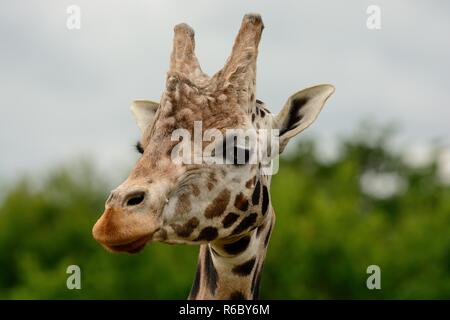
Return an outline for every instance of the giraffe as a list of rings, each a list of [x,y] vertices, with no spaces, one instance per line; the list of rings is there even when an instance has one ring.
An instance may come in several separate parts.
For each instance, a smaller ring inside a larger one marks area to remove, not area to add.
[[[159,103],[145,100],[134,101],[131,108],[141,133],[137,148],[141,155],[126,180],[111,192],[105,204],[105,210],[94,226],[92,232],[95,239],[110,251],[134,253],[141,251],[148,242],[155,241],[172,244],[196,244],[200,246],[196,273],[188,299],[258,299],[259,286],[267,248],[275,222],[275,216],[270,197],[271,175],[262,172],[260,162],[235,163],[233,159],[225,164],[183,163],[173,161],[173,152],[176,142],[171,137],[174,131],[181,128],[193,133],[195,121],[202,122],[202,130],[213,128],[223,132],[228,129],[273,129],[279,132],[279,147],[276,156],[281,153],[289,140],[313,123],[326,101],[335,89],[330,85],[318,85],[298,92],[289,97],[279,113],[273,115],[263,102],[255,98],[256,64],[259,43],[264,26],[260,14],[245,14],[230,55],[223,68],[211,77],[203,73],[195,54],[194,30],[185,23],[175,25],[172,51],[166,79],[166,86]],[[218,139],[210,142],[216,146],[225,143]],[[207,146],[201,142],[201,151]],[[227,157],[229,153],[225,152],[220,156]]]

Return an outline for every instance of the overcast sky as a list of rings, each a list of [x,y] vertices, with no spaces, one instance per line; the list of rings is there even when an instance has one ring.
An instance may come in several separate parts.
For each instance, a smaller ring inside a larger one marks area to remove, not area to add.
[[[326,140],[352,132],[362,119],[372,119],[381,123],[396,122],[401,125],[400,135],[406,145],[425,145],[437,137],[449,146],[450,120],[450,1],[444,1],[303,1],[207,1],[177,1],[61,0],[45,1],[1,0],[0,7],[0,179],[12,179],[24,172],[32,173],[83,155],[91,155],[105,168],[128,168],[137,157],[132,146],[140,135],[128,107],[133,99],[159,99],[164,85],[171,48],[174,25],[181,22],[189,23],[196,31],[197,55],[204,71],[211,75],[222,67],[229,53],[243,15],[248,12],[257,12],[262,15],[265,25],[258,61],[257,97],[267,103],[272,111],[277,112],[290,94],[302,88],[321,83],[330,83],[336,86],[336,91],[309,132]],[[366,9],[372,3],[381,7],[381,30],[368,30],[366,26]],[[66,29],[67,7],[73,3],[81,7],[81,30]]]

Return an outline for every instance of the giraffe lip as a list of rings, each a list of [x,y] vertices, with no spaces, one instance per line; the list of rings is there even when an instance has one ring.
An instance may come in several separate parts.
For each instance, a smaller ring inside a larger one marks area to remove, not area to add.
[[[143,236],[133,240],[121,243],[115,244],[106,244],[105,246],[109,249],[114,252],[119,252],[136,253],[142,250],[150,239],[151,239],[152,235],[153,234],[150,234]]]

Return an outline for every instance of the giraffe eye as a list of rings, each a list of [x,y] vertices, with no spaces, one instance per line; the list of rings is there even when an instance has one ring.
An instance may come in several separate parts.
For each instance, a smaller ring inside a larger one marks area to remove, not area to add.
[[[141,143],[138,141],[135,145],[136,150],[141,154],[145,153],[144,152],[144,148],[143,148]]]
[[[240,165],[248,164],[250,156],[250,152],[249,150],[244,148],[235,147],[233,148],[233,152],[232,159],[233,165],[239,166]]]
[[[232,164],[236,166],[248,164],[250,157],[250,151],[243,147],[237,146],[236,139],[235,136],[232,142],[231,139],[224,141],[222,149],[222,156],[226,164]]]

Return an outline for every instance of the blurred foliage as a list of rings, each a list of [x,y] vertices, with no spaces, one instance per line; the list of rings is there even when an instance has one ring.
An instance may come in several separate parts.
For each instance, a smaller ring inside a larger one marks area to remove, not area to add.
[[[279,173],[274,177],[271,192],[277,220],[269,248],[262,281],[262,298],[289,299],[450,298],[450,188],[438,182],[436,161],[419,168],[411,168],[404,164],[401,157],[388,149],[389,135],[374,136],[357,135],[342,142],[340,156],[333,162],[321,162],[316,157],[316,143],[312,140],[304,140],[285,158],[281,160]],[[91,228],[102,211],[109,188],[106,181],[87,164],[55,170],[37,184],[26,178],[16,182],[1,199],[0,210],[0,299],[186,299],[195,271],[198,247],[193,246],[174,246],[152,243],[139,255],[110,254],[91,238]],[[360,178],[366,171],[379,172],[394,172],[401,177],[406,187],[388,197],[381,198],[362,192]],[[82,290],[67,290],[66,285],[66,267],[72,264],[80,265],[82,272]],[[368,290],[366,286],[366,268],[373,264],[381,266],[381,290]]]

